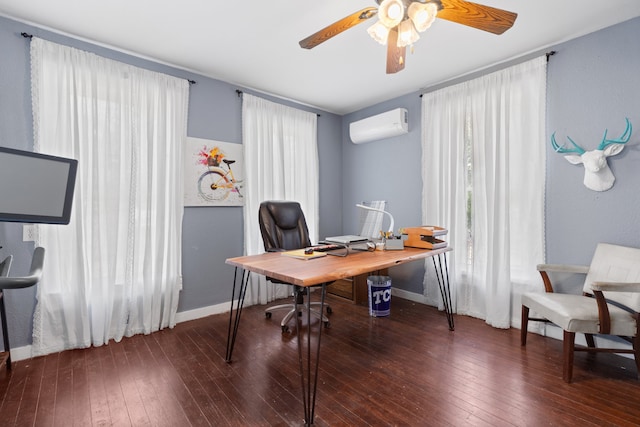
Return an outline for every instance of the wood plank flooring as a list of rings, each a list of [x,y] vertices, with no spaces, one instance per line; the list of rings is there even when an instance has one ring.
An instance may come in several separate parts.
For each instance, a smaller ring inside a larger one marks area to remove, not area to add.
[[[333,309],[330,328],[323,333],[315,426],[640,426],[640,386],[633,361],[616,355],[576,353],[573,384],[562,382],[561,342],[531,334],[525,350],[519,345],[519,330],[500,330],[489,327],[481,320],[456,315],[456,331],[449,332],[444,314],[433,308],[394,297],[389,318],[369,318],[368,309],[328,297]],[[299,426],[304,423],[295,334],[281,334],[278,312],[268,321],[261,306],[245,308],[231,365],[224,362],[228,314],[217,315],[177,325],[174,329],[143,336],[137,336],[97,348],[74,350],[14,363],[12,373],[0,368],[0,426]]]

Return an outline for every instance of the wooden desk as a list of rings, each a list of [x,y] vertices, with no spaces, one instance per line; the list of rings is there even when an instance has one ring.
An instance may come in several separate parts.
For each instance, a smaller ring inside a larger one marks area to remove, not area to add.
[[[266,253],[259,255],[237,257],[227,259],[226,263],[235,267],[225,362],[230,363],[243,305],[250,272],[265,275],[299,287],[306,288],[307,301],[310,301],[310,287],[322,286],[320,312],[323,312],[327,285],[337,280],[432,257],[450,331],[454,329],[446,253],[452,250],[448,247],[434,250],[411,248],[395,251],[354,252],[345,257],[329,256],[308,260],[302,260],[285,256],[280,253]],[[316,340],[311,339],[312,327],[310,305],[306,304],[306,339],[302,340],[301,317],[296,317],[296,333],[297,337],[299,366],[302,388],[305,417],[305,425],[313,425],[322,329],[322,322],[317,322],[318,331]],[[312,341],[316,341],[315,357],[311,351]],[[240,277],[238,271],[243,270]]]

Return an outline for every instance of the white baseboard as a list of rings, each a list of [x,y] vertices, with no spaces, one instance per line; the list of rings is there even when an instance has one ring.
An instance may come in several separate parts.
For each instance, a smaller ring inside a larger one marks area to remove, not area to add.
[[[228,312],[231,306],[230,302],[219,304],[181,312],[176,314],[176,322],[177,324],[217,314]],[[400,289],[392,288],[392,296],[394,296],[418,303],[426,304],[426,299],[424,295],[411,292]],[[31,358],[31,345],[11,349],[11,356],[13,361],[25,360]],[[545,336],[556,339],[562,340],[562,330],[550,324],[546,326]],[[596,337],[596,346],[600,341],[605,345],[614,348],[629,348],[625,344],[617,342],[600,337]],[[582,345],[586,345],[583,335],[576,335],[576,343]],[[625,357],[633,357],[632,355],[622,354]]]
[[[31,349],[32,345],[29,345],[25,346],[16,348],[12,348],[10,352],[12,361],[16,361],[28,359],[32,357]]]
[[[176,324],[188,321],[194,320],[212,315],[224,313],[230,311],[231,306],[230,302],[223,303],[214,305],[191,310],[176,313]]]
[[[426,297],[425,299],[424,295],[395,288],[392,287],[391,292],[392,290],[392,296],[396,296],[407,300],[423,304],[427,304]]]
[[[229,302],[224,303],[176,313],[176,324],[198,319],[212,315],[224,313],[230,311],[231,303]],[[11,349],[11,357],[12,361],[17,361],[29,359],[32,357],[32,346],[30,345]]]

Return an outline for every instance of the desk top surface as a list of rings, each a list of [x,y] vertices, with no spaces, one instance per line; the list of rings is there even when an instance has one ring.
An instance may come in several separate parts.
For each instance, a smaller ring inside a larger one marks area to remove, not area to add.
[[[271,277],[289,283],[300,286],[312,286],[362,274],[410,262],[435,256],[453,250],[449,247],[432,250],[407,247],[403,250],[362,252],[352,252],[347,257],[329,256],[305,260],[285,256],[278,252],[247,256],[236,257],[227,259],[225,263],[256,273]]]

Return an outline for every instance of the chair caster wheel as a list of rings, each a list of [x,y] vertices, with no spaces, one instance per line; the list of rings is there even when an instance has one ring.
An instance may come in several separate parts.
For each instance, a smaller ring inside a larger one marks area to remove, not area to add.
[[[325,328],[329,328],[330,326],[330,322],[326,321],[328,322],[324,322],[324,324]]]
[[[270,312],[265,312],[265,316],[268,320],[269,319],[272,317],[272,313]]]
[[[332,308],[329,306],[327,306],[326,309],[327,314],[332,314]]]
[[[280,328],[282,329],[282,333],[288,333],[289,331],[289,330],[288,326],[284,325]]]

